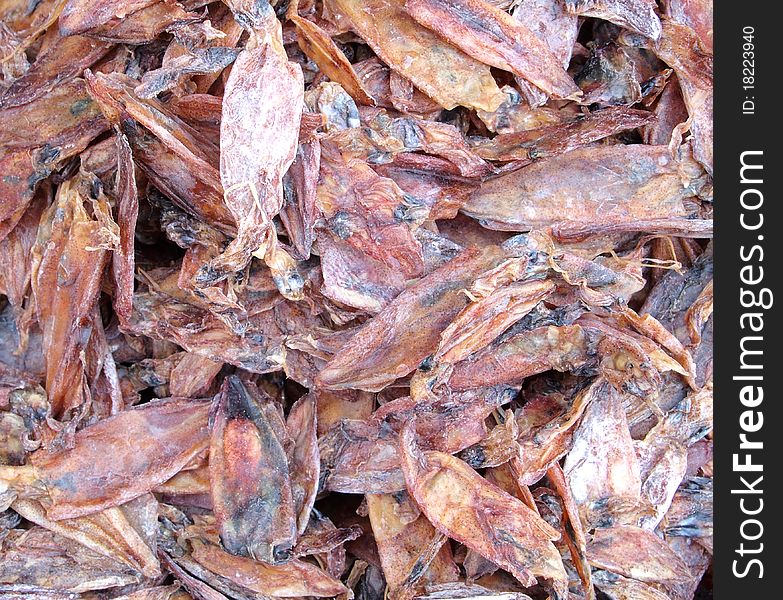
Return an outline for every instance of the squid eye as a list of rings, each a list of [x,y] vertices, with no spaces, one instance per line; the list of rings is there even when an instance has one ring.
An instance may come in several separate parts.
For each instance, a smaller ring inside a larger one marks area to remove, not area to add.
[[[290,560],[293,554],[292,546],[288,545],[284,545],[280,546],[276,546],[273,550],[273,558],[275,562],[284,562]]]

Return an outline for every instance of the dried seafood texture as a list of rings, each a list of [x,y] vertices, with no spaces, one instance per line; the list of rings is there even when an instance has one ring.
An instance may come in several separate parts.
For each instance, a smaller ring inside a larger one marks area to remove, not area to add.
[[[46,358],[46,388],[53,415],[57,420],[70,416],[70,410],[78,408],[90,398],[84,394],[86,385],[84,355],[94,325],[93,320],[102,278],[109,258],[109,252],[116,244],[118,234],[105,198],[92,199],[91,206],[94,217],[87,213],[88,207],[78,188],[78,181],[62,183],[56,200],[43,216],[33,252],[32,290],[35,298],[37,316],[43,335],[43,348]]]
[[[322,487],[327,490],[345,493],[365,493],[380,494],[397,492],[405,488],[404,476],[400,469],[400,460],[398,452],[398,436],[390,427],[364,421],[344,419],[332,426],[319,440],[319,449],[323,479]]]
[[[328,431],[332,425],[343,419],[356,420],[364,420],[371,415],[375,406],[375,395],[369,392],[344,390],[336,391],[322,389],[313,391],[316,400],[317,418],[317,433],[319,437]]]
[[[153,578],[161,575],[160,565],[155,554],[155,534],[157,527],[157,503],[151,495],[145,495],[118,507],[109,508],[95,514],[77,518],[53,521],[46,516],[43,504],[37,501],[20,499],[13,503],[13,509],[26,519],[60,536],[79,543],[97,553],[122,563],[147,577]]]
[[[493,111],[503,102],[503,95],[492,76],[488,66],[467,55],[449,43],[442,40],[433,32],[417,23],[404,9],[402,3],[385,0],[372,0],[366,3],[355,0],[329,0],[324,4],[330,19],[340,26],[354,30],[391,69],[410,81],[418,88],[447,110],[458,106]]]
[[[403,397],[386,403],[373,413],[371,421],[391,427],[395,431],[399,432],[408,424],[415,428],[420,446],[448,453],[454,453],[485,437],[487,432],[485,421],[494,411],[513,399],[516,390],[502,386],[483,388],[460,393],[453,393],[446,389],[442,390],[440,395],[432,393],[419,398]]]
[[[320,171],[321,155],[320,142],[316,139],[309,141],[301,141],[297,148],[296,157],[294,162],[289,169],[284,180],[284,191],[286,195],[286,201],[280,213],[280,217],[285,227],[290,242],[298,255],[298,259],[309,259],[315,236],[314,229],[316,220],[321,216],[316,206],[317,186]]]
[[[70,0],[65,4],[59,19],[59,28],[64,35],[73,35],[87,32],[100,26],[125,17],[136,12],[157,4],[159,0],[134,0],[130,2],[120,2],[116,0],[103,0],[99,2],[93,2],[89,0]]]
[[[132,313],[135,271],[135,233],[139,210],[138,201],[138,193],[135,175],[135,165],[127,138],[121,134],[116,135],[117,152],[116,188],[117,202],[117,219],[119,230],[119,242],[113,254],[112,265],[115,287],[114,307],[120,322],[126,327]]]
[[[473,151],[486,160],[499,161],[515,161],[515,166],[521,167],[529,163],[568,152],[624,131],[644,126],[654,121],[655,117],[647,111],[634,110],[623,107],[614,107],[589,113],[576,115],[573,119],[524,131],[509,133],[501,133],[490,140],[478,139],[473,141]],[[668,144],[669,138],[663,141]]]
[[[319,441],[325,488],[346,493],[391,493],[405,489],[397,445],[397,433],[408,423],[413,423],[419,437],[422,447],[449,453],[457,452],[484,439],[488,431],[484,421],[494,410],[511,401],[514,390],[500,386],[452,394],[445,391],[441,397],[433,394],[418,400],[406,397],[387,402],[364,421],[346,419],[335,424]]]
[[[267,564],[243,557],[235,556],[226,552],[216,545],[194,542],[193,559],[208,570],[229,580],[247,590],[266,596],[287,598],[308,596],[321,597],[334,597],[347,592],[347,588],[339,581],[312,564],[296,559],[292,559],[281,565]]]
[[[0,93],[0,109],[22,106],[45,95],[60,85],[80,75],[83,70],[90,67],[110,51],[111,45],[100,41],[81,36],[56,37],[49,42],[45,50],[38,54],[35,62],[22,77],[18,78]]]
[[[424,514],[436,529],[467,546],[511,573],[525,586],[534,585],[539,577],[547,581],[557,595],[567,594],[567,576],[559,553],[552,542],[561,535],[522,502],[484,479],[465,463],[446,453],[420,450],[416,445],[414,430],[409,426],[401,432],[400,441],[403,469],[408,490]]]
[[[694,156],[712,176],[713,165],[713,59],[696,34],[691,28],[666,20],[664,24],[663,34],[655,46],[655,50],[659,57],[672,67],[678,75],[678,79],[690,118],[690,130],[694,138],[693,147]]]
[[[333,238],[336,245],[345,244],[374,260],[385,264],[389,271],[397,272],[408,280],[421,276],[424,267],[420,244],[414,236],[414,227],[403,219],[412,201],[392,180],[378,175],[365,161],[342,154],[333,143],[323,142],[322,149],[320,176],[316,193],[316,204],[325,219],[325,232]],[[371,272],[375,270],[371,264],[360,266]],[[397,277],[392,276],[392,285]]]
[[[140,98],[152,98],[163,92],[178,88],[183,85],[189,76],[200,74],[211,74],[220,73],[236,59],[240,50],[219,46],[190,49],[183,47],[178,54],[176,46],[172,45],[175,51],[168,60],[164,56],[164,65],[158,69],[145,73],[142,77],[141,82],[134,90]]]
[[[690,598],[695,596],[700,582],[706,573],[712,561],[712,554],[699,543],[686,538],[673,537],[666,540],[671,549],[679,555],[682,561],[688,568],[690,575],[676,584],[668,585],[672,596],[684,598]]]
[[[674,496],[669,509],[662,524],[662,529],[667,536],[690,538],[702,542],[705,547],[712,551],[713,520],[713,482],[711,478],[703,477],[691,477],[683,482]]]
[[[670,600],[670,596],[653,585],[649,585],[636,580],[624,577],[608,571],[598,570],[592,574],[593,581],[597,589],[604,593],[610,600]]]
[[[0,466],[20,466],[24,464],[27,454],[23,440],[27,434],[24,419],[18,415],[8,412],[0,412]]]
[[[514,283],[497,289],[484,298],[478,299],[463,310],[442,333],[439,345],[433,356],[434,360],[441,364],[452,364],[465,358],[484,347],[515,322],[522,318],[548,297],[555,289],[554,283],[547,281],[529,281],[531,282]]]
[[[212,387],[214,382],[222,367],[222,363],[211,360],[194,353],[181,353],[177,364],[171,369],[169,384],[172,397],[181,397],[198,398],[207,396]]]
[[[16,327],[19,337],[19,346],[17,350],[26,348],[30,326],[32,325],[35,308],[29,297],[32,272],[32,250],[36,241],[40,218],[46,207],[47,195],[45,191],[35,197],[16,225],[4,239],[0,240],[0,291],[6,298],[13,310]]]
[[[393,108],[409,113],[429,115],[440,110],[440,105],[416,88],[409,80],[404,78],[388,67],[378,57],[372,57],[357,62],[353,66],[358,78],[371,94],[377,106],[389,109]]]
[[[99,2],[90,2],[90,0],[75,0],[67,3],[60,17],[59,30],[66,35],[72,35],[80,33],[111,42],[133,44],[144,44],[152,41],[165,31],[182,26],[199,19],[197,14],[187,12],[180,4],[165,2],[158,0],[134,0],[129,3],[112,0],[103,0]]]
[[[279,23],[273,18],[274,23],[254,47],[243,50],[235,62],[227,81],[222,111],[220,145],[220,174],[226,205],[237,223],[237,236],[223,253],[200,269],[195,281],[202,286],[214,284],[232,273],[243,270],[253,256],[263,259],[271,269],[276,283],[282,294],[294,300],[300,299],[304,282],[289,254],[279,246],[272,220],[284,205],[282,177],[295,159],[304,100],[303,76],[299,65],[290,62],[283,50]]]
[[[519,447],[518,454],[509,463],[520,484],[531,485],[540,480],[546,471],[571,450],[574,432],[587,407],[596,399],[596,395],[602,391],[600,384],[594,383],[588,387],[579,391],[571,398],[567,398],[559,391],[546,390],[548,393],[534,395],[515,417],[518,431],[517,443]]]
[[[331,80],[341,85],[357,103],[365,105],[374,105],[375,101],[358,76],[353,67],[344,54],[324,30],[312,21],[295,14],[289,17],[296,27],[298,35],[297,42],[302,51],[317,64],[323,73]]]
[[[155,291],[134,294],[134,308],[129,329],[130,333],[173,342],[187,350],[218,362],[229,363],[255,373],[264,373],[281,370],[286,363],[284,343],[285,334],[280,323],[278,311],[274,308],[257,315],[240,334],[208,310]]]
[[[213,426],[209,465],[213,504],[223,547],[233,554],[247,556],[269,563],[280,563],[290,558],[296,532],[296,522],[287,457],[283,445],[285,441],[285,426],[272,399],[253,387],[248,388],[236,376],[225,379],[217,400],[215,421]]]
[[[703,45],[711,54],[713,50],[713,0],[669,0],[665,3],[667,16],[679,24],[688,26],[695,31]]]
[[[470,150],[459,128],[449,124],[409,117],[394,117],[382,109],[361,111],[361,121],[367,128],[351,128],[341,133],[332,134],[328,137],[339,144],[344,155],[364,158],[373,163],[393,162],[422,170],[446,171],[470,179],[475,179],[491,174],[491,168]],[[426,155],[408,153],[422,152]]]
[[[405,510],[407,504],[413,502],[404,491],[397,494],[374,495],[369,493],[366,497],[369,518],[391,598],[410,598],[430,585],[454,582],[458,580],[459,573],[445,537],[432,526],[423,515]]]
[[[291,475],[292,497],[298,532],[301,536],[305,531],[318,493],[320,476],[320,460],[317,437],[317,408],[315,395],[309,394],[299,399],[290,409],[286,422],[286,428],[293,441],[289,459],[289,468]]]
[[[296,557],[314,556],[327,573],[338,578],[346,571],[346,551],[344,544],[362,537],[364,531],[357,525],[351,525],[347,527],[337,528],[329,518],[315,509],[311,513],[311,517],[304,531],[301,535],[294,549],[294,553]]]
[[[577,98],[579,90],[564,69],[562,62],[538,36],[520,22],[505,12],[481,0],[405,0],[405,10],[412,18],[464,52],[485,64],[511,72],[528,81],[547,94],[560,98]]]
[[[223,0],[5,0],[0,12],[0,597],[57,600],[254,600],[318,598],[373,600],[691,600],[709,592],[713,545],[713,333],[712,0]]]
[[[592,580],[592,573],[586,557],[586,536],[580,517],[569,486],[562,469],[559,464],[554,464],[547,471],[547,478],[558,497],[554,500],[562,507],[561,526],[562,537],[567,547],[573,563],[585,592],[585,597],[591,600],[595,598],[595,592]]]
[[[376,172],[393,180],[406,194],[421,201],[423,205],[429,207],[429,219],[453,219],[460,208],[474,190],[478,188],[480,181],[469,180],[456,174],[450,173],[444,169],[438,168],[433,172],[424,171],[415,164],[397,166],[393,164],[375,166]],[[428,255],[427,249],[431,245],[424,243],[430,238],[439,258],[428,264],[441,264],[452,257],[462,246],[431,232],[427,229],[418,228],[415,232],[423,246],[425,265],[427,261]],[[433,270],[429,266],[428,271]]]
[[[84,80],[76,78],[57,87],[34,101],[17,107],[0,110],[0,169],[3,173],[0,183],[0,238],[4,238],[19,220],[33,197],[38,185],[69,159],[85,149],[93,139],[107,129],[108,125],[98,106],[87,93]],[[25,122],[25,128],[19,128],[15,124]]]
[[[657,4],[652,0],[564,0],[569,11],[574,14],[589,17],[593,17],[606,20],[657,41],[660,36],[662,27],[660,19],[657,14]]]
[[[620,225],[634,231],[648,231],[645,222],[670,221],[688,221],[691,214],[683,201],[696,195],[704,181],[703,173],[695,162],[686,158],[674,158],[667,146],[626,145],[576,149],[490,180],[475,192],[462,209],[464,213],[481,221],[486,227],[515,231],[526,231],[537,228],[557,226],[559,232],[575,229],[586,234],[612,230],[612,225]],[[593,221],[596,214],[603,215],[600,222]]]
[[[709,246],[704,253],[697,257],[689,269],[681,273],[674,271],[667,272],[651,291],[639,312],[642,315],[648,314],[654,317],[675,336],[680,342],[691,350],[696,369],[695,380],[697,387],[702,387],[712,377],[712,362],[713,358],[712,341],[713,320],[711,315],[712,297],[713,259],[712,250]]]
[[[221,231],[232,231],[234,222],[223,201],[223,192],[218,171],[216,167],[217,149],[211,142],[205,141],[199,133],[169,112],[166,107],[153,99],[144,100],[137,97],[133,90],[137,82],[117,73],[108,74],[87,74],[88,90],[108,119],[125,134],[131,147],[134,161],[154,185],[182,210]]]
[[[564,372],[575,371],[589,364],[595,352],[593,337],[578,324],[560,326],[541,322],[539,326],[519,331],[513,328],[481,350],[455,365],[449,378],[449,386],[455,390],[471,389],[478,386],[503,384],[512,385],[521,384],[525,378],[550,370]]]
[[[646,144],[654,145],[669,144],[675,132],[679,130],[678,126],[686,122],[688,118],[688,112],[683,99],[678,80],[675,76],[670,78],[657,100],[653,111],[656,117],[655,121],[643,128],[643,139]]]
[[[0,556],[0,590],[8,586],[12,598],[39,597],[33,594],[38,591],[48,594],[42,598],[51,598],[54,593],[55,598],[76,598],[78,594],[142,583],[142,577],[132,569],[123,564],[103,556],[74,541],[39,527],[26,530],[12,530],[4,541]]]
[[[637,460],[627,423],[621,395],[608,382],[600,382],[593,400],[586,408],[581,422],[574,433],[572,447],[565,460],[564,471],[576,504],[581,506],[617,497],[635,500],[640,498],[641,482]]]
[[[567,12],[565,2],[561,0],[522,0],[516,3],[511,13],[514,18],[531,31],[544,42],[563,68],[568,69],[579,29],[577,16]],[[533,107],[545,104],[548,98],[541,90],[518,78],[517,82],[529,105]]]
[[[690,573],[687,567],[668,545],[652,532],[631,526],[619,526],[608,528],[598,528],[588,541],[587,556],[591,565],[622,576],[645,582],[668,584],[673,584],[690,578]]]
[[[464,292],[482,273],[496,267],[503,260],[503,252],[497,246],[484,249],[473,248],[467,250],[404,291],[390,304],[355,334],[347,349],[339,351],[318,375],[318,383],[331,389],[354,388],[369,391],[379,391],[395,380],[412,372],[436,348],[441,333],[469,302],[469,298]]]
[[[107,508],[123,504],[146,493],[172,477],[209,446],[208,417],[209,403],[185,399],[171,399],[153,402],[127,410],[82,429],[74,435],[74,448],[51,452],[39,449],[30,459],[52,505],[47,508],[47,517],[54,520],[68,519],[91,514]],[[114,457],[123,457],[120,463]]]
[[[654,510],[653,514],[641,523],[644,528],[654,529],[667,514],[675,496],[687,473],[688,465],[688,448],[708,435],[712,428],[712,416],[713,400],[711,387],[707,386],[695,392],[693,392],[665,415],[647,434],[644,439],[635,443],[642,484],[641,490],[642,496]]]
[[[659,86],[666,82],[666,76],[671,75],[648,49],[628,46],[613,41],[592,48],[587,59],[575,76],[575,80],[585,94],[582,100],[584,104],[598,104],[604,106],[612,106],[617,105],[630,106],[640,102],[647,104],[653,100]]]
[[[324,281],[320,292],[326,297],[347,306],[374,314],[378,312],[405,289],[406,279],[404,274],[382,261],[369,256],[345,241],[328,233],[318,235],[318,246],[321,258],[321,268]]]
[[[116,600],[181,600],[184,598],[183,593],[180,588],[182,587],[178,582],[173,584],[162,586],[155,586],[145,587],[117,597]]]

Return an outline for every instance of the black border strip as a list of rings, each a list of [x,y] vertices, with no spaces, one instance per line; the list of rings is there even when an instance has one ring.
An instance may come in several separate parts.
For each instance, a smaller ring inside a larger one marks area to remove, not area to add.
[[[783,303],[783,292],[776,274],[783,238],[779,213],[781,200],[778,183],[783,167],[780,154],[781,116],[776,95],[780,67],[775,63],[783,33],[776,3],[758,1],[739,4],[715,2],[715,208],[716,224],[715,257],[715,433],[715,524],[714,595],[720,600],[780,597],[780,568],[776,562],[781,526],[781,494],[776,490],[779,465],[783,462],[779,391],[783,383],[783,340],[777,303]],[[742,368],[742,338],[745,348],[764,353],[744,355],[744,363],[761,368]],[[764,447],[741,448],[743,432],[749,442],[762,442]],[[749,462],[762,471],[742,471],[742,463]],[[742,178],[743,152],[745,165],[763,165],[763,169],[746,169]],[[753,29],[752,39],[743,38],[746,27]],[[743,87],[749,84],[749,67],[753,72],[752,89]],[[758,327],[763,319],[763,330],[752,331],[751,323]],[[761,314],[760,318],[745,316],[749,313]],[[763,214],[763,224],[755,228]],[[763,306],[750,306],[754,300]],[[763,400],[757,401],[763,388]]]

